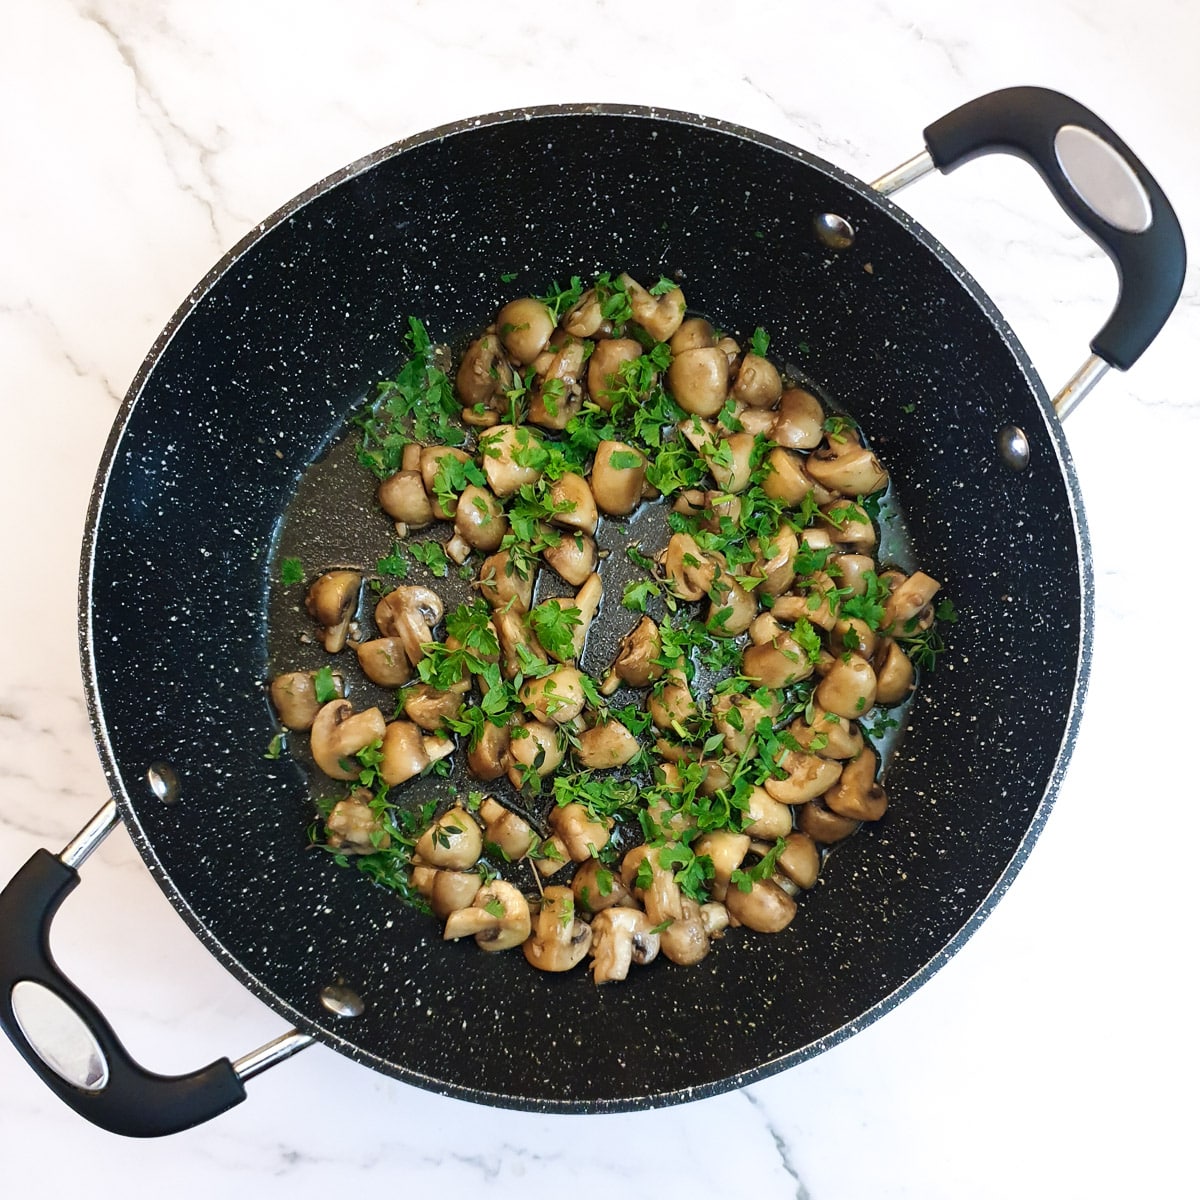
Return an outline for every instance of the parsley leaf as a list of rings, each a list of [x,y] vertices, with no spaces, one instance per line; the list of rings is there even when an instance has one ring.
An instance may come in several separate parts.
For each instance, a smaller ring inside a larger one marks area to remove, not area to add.
[[[300,559],[295,557],[286,557],[281,560],[279,569],[280,581],[285,585],[292,585],[300,583],[304,580],[304,570]]]

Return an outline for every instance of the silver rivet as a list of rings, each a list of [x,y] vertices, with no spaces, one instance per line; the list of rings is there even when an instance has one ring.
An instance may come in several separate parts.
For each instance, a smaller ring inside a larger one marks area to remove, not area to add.
[[[359,995],[351,989],[341,984],[324,986],[319,995],[320,1001],[325,1008],[336,1015],[346,1018],[359,1016],[365,1011],[365,1004]]]
[[[815,235],[820,242],[831,249],[839,251],[847,249],[854,244],[855,234],[853,228],[845,218],[833,213],[820,213],[813,218],[813,227]]]
[[[164,762],[154,762],[147,768],[146,775],[151,790],[156,797],[165,804],[175,804],[180,798],[181,790],[178,777],[172,767]]]
[[[1014,425],[1007,425],[1000,429],[997,438],[998,451],[1003,462],[1014,471],[1024,471],[1030,465],[1031,449],[1027,436],[1022,429]]]

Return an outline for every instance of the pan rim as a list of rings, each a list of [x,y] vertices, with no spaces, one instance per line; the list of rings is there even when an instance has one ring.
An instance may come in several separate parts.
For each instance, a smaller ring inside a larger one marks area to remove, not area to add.
[[[946,248],[907,213],[858,178],[788,142],[735,123],[675,109],[615,103],[585,103],[508,109],[448,123],[386,145],[327,175],[292,198],[243,236],[195,285],[154,340],[125,395],[101,455],[89,503],[82,546],[78,595],[79,645],[87,711],[106,780],[135,846],[173,907],[222,965],[257,997],[299,1029],[358,1062],[410,1084],[456,1099],[525,1111],[570,1114],[635,1111],[683,1103],[741,1088],[815,1057],[872,1024],[913,993],[958,952],[1007,891],[1040,836],[1065,776],[1077,740],[1090,674],[1094,625],[1094,580],[1091,549],[1082,497],[1070,450],[1047,393],[1023,346],[988,295]],[[948,270],[999,335],[1032,392],[1044,420],[1066,488],[1080,580],[1080,641],[1064,734],[1056,751],[1049,781],[1028,826],[1000,876],[946,944],[899,986],[857,1017],[820,1038],[759,1065],[701,1085],[612,1100],[579,1101],[506,1095],[436,1079],[366,1050],[342,1037],[336,1027],[314,1021],[272,990],[201,920],[169,873],[139,821],[107,733],[94,654],[92,611],[96,535],[109,481],[131,415],[164,352],[197,305],[253,247],[315,199],[383,163],[416,148],[487,127],[535,120],[584,117],[640,119],[705,129],[746,141],[797,161],[856,193],[914,238]]]

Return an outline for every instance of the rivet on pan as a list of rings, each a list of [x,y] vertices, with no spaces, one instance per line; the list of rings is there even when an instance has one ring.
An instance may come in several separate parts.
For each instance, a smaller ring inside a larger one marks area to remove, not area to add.
[[[815,235],[820,242],[831,249],[839,251],[847,249],[853,245],[855,237],[854,229],[846,219],[834,213],[819,213],[813,219],[813,227]]]
[[[999,430],[997,437],[998,451],[1003,462],[1014,471],[1020,472],[1028,468],[1031,456],[1031,448],[1027,437],[1022,429],[1014,425],[1006,425]]]
[[[319,994],[320,1001],[327,1010],[343,1018],[360,1016],[365,1010],[365,1004],[358,994],[344,985],[337,984],[324,987]]]
[[[165,804],[174,804],[180,799],[181,791],[178,777],[172,767],[164,762],[156,762],[149,765],[146,772],[146,777],[151,790],[156,797]]]

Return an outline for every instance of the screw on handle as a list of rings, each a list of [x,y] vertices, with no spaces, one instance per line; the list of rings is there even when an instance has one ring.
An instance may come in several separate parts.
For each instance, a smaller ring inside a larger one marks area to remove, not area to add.
[[[137,1137],[153,1137],[183,1131],[217,1116],[246,1098],[242,1080],[226,1058],[185,1076],[169,1077],[148,1072],[132,1059],[100,1012],[59,970],[49,950],[49,932],[58,907],[79,882],[78,872],[45,850],[37,850],[0,895],[0,1026],[36,1073],[66,1105],[97,1126],[114,1133]],[[55,1055],[30,1041],[13,999],[39,992],[48,993],[70,1012],[94,1045],[101,1068],[97,1078],[71,1082],[50,1065]]]
[[[1178,219],[1155,179],[1119,137],[1089,109],[1060,93],[1038,87],[1015,87],[991,93],[965,104],[930,125],[923,133],[933,164],[945,174],[979,155],[994,152],[1015,154],[1034,165],[1066,213],[1106,251],[1116,266],[1120,285],[1116,307],[1090,345],[1094,355],[1123,371],[1135,362],[1158,334],[1181,294],[1187,253]]]

